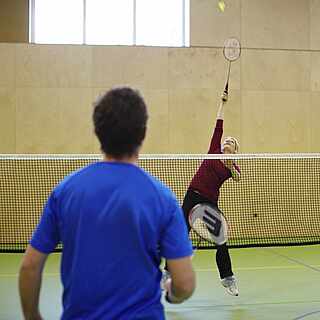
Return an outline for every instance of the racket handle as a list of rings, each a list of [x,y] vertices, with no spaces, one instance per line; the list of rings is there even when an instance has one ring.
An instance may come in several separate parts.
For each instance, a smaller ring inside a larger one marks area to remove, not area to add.
[[[228,95],[228,82],[227,82],[224,90],[224,94]]]
[[[227,102],[228,98],[228,83],[227,81],[225,88],[223,92],[222,99],[223,102]]]

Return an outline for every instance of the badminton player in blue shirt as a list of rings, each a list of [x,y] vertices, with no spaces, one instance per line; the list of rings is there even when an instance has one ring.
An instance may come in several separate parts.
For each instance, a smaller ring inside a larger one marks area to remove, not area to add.
[[[148,115],[145,102],[138,92],[130,88],[125,87],[112,89],[100,98],[94,106],[93,119],[96,135],[99,139],[105,160],[90,165],[68,176],[54,188],[46,204],[39,224],[34,233],[24,256],[20,270],[19,286],[22,308],[25,319],[31,320],[42,319],[39,309],[39,300],[42,272],[47,257],[56,247],[60,241],[63,245],[61,264],[61,279],[63,286],[63,312],[61,316],[62,320],[77,319],[121,319],[164,319],[164,310],[161,301],[161,291],[160,287],[161,273],[159,266],[162,257],[166,259],[172,279],[165,284],[167,301],[173,303],[181,303],[192,295],[195,287],[195,277],[191,262],[192,250],[182,212],[174,195],[169,189],[137,165],[139,151],[145,136]]]

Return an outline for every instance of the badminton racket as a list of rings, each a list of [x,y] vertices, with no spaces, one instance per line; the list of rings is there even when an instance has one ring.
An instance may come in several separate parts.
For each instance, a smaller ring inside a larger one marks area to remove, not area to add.
[[[224,45],[223,52],[225,58],[229,63],[228,62],[228,67],[227,78],[224,91],[225,94],[228,95],[229,85],[229,81],[231,66],[231,62],[233,62],[237,60],[240,56],[241,52],[241,46],[239,40],[235,38],[229,38],[225,41]]]

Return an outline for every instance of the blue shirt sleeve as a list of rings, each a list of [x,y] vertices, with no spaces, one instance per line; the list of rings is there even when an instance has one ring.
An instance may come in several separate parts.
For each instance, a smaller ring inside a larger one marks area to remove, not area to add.
[[[193,255],[192,244],[188,235],[186,224],[183,215],[182,210],[176,200],[174,203],[170,211],[171,211],[169,216],[163,227],[163,230],[160,245],[160,252],[161,256],[167,259],[176,259],[185,257]]]
[[[54,191],[50,196],[45,206],[43,211],[42,216],[38,225],[32,236],[30,243],[31,246],[41,252],[47,254],[53,252],[60,240],[59,227],[57,213],[57,208],[56,201]]]

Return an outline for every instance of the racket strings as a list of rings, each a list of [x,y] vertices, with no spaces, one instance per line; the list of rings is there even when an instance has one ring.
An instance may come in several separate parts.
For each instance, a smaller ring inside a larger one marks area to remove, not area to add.
[[[216,244],[224,244],[227,240],[227,225],[225,221],[224,217],[218,209],[206,204],[197,204],[191,211],[189,217],[189,222],[191,227],[198,236],[207,241]]]
[[[203,221],[205,218],[204,216],[203,220],[201,218],[197,218],[194,222],[192,226],[192,227],[197,234],[201,237],[199,241],[201,242],[202,240],[201,238],[212,242],[212,236],[214,233],[214,229],[211,228],[209,229],[208,225]],[[211,231],[209,230],[211,229]]]
[[[223,50],[225,58],[230,61],[234,61],[238,59],[240,57],[241,51],[241,46],[239,40],[235,38],[230,38],[226,40],[224,46],[224,50]]]

